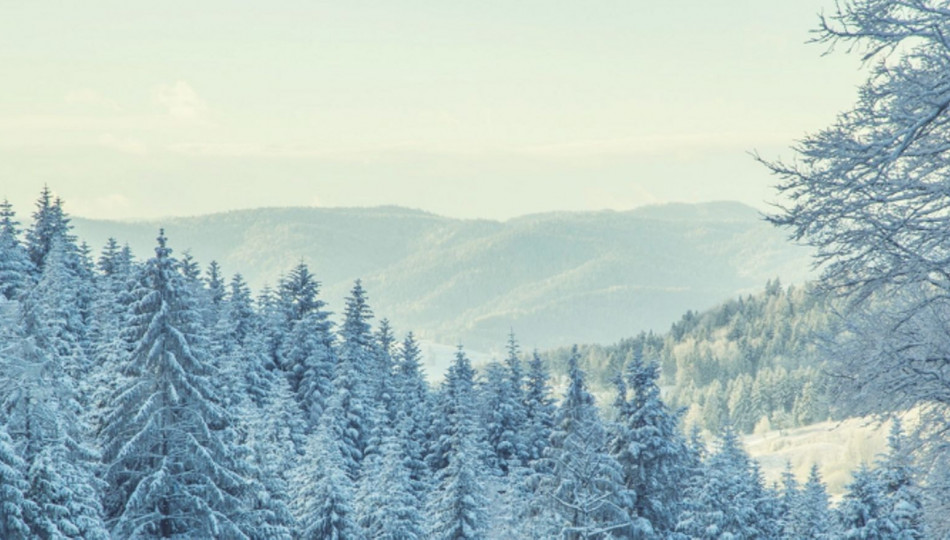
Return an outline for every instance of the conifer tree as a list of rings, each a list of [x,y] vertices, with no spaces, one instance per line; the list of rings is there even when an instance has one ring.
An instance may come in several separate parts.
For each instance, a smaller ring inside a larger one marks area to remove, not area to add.
[[[39,510],[34,503],[25,497],[29,486],[24,476],[26,464],[17,454],[4,424],[0,424],[0,538],[12,540],[26,540],[31,538],[30,528],[25,520],[29,514],[37,515]]]
[[[439,484],[432,496],[429,506],[429,538],[440,540],[473,540],[486,538],[488,525],[486,488],[482,480],[485,476],[483,457],[485,453],[484,436],[477,423],[474,381],[474,369],[460,346],[443,384],[440,417],[445,420],[440,433],[439,449],[444,466],[438,469]]]
[[[355,513],[353,507],[353,482],[347,475],[345,465],[334,437],[325,426],[309,442],[306,458],[295,472],[296,478],[295,484],[300,488],[295,499],[297,505],[296,512],[299,525],[299,538],[303,540],[358,540],[364,537],[355,520]]]
[[[200,318],[186,284],[162,231],[153,257],[146,262],[134,291],[128,338],[134,343],[134,350],[122,368],[130,379],[114,396],[103,430],[105,478],[109,485],[109,494],[105,502],[107,517],[113,535],[124,537],[193,535],[200,537],[242,538],[247,536],[238,526],[247,482],[237,471],[226,433],[231,419],[220,406],[213,383],[213,369],[207,360],[199,338]]]
[[[523,433],[525,421],[523,402],[518,398],[519,394],[513,387],[510,373],[506,366],[497,362],[486,365],[480,386],[481,410],[484,417],[482,421],[486,431],[487,443],[490,449],[489,462],[490,467],[502,475],[506,475],[513,469],[521,466],[523,458],[527,453],[523,440]]]
[[[304,450],[304,422],[299,409],[291,396],[286,378],[278,371],[265,369],[265,349],[256,329],[260,326],[259,318],[253,310],[250,292],[240,275],[236,275],[231,282],[230,294],[222,300],[221,315],[214,333],[214,349],[220,368],[219,389],[224,391],[225,404],[236,418],[237,443],[245,449],[246,476],[251,479],[249,507],[242,515],[241,530],[257,532],[255,538],[289,538],[294,520],[288,508],[289,491],[287,474]]]
[[[379,454],[371,455],[367,460],[360,483],[360,491],[357,499],[360,517],[359,522],[366,537],[383,540],[419,540],[426,538],[424,528],[424,516],[418,499],[412,489],[403,446],[397,437],[399,432],[388,431],[383,437]]]
[[[828,495],[820,475],[817,465],[813,465],[810,471],[809,476],[801,491],[800,495],[792,509],[791,529],[786,528],[786,536],[790,538],[806,538],[820,540],[833,538],[834,530],[830,512]]]
[[[347,473],[354,481],[359,475],[359,469],[368,449],[369,439],[373,429],[372,422],[373,406],[369,398],[370,387],[367,378],[374,375],[365,371],[373,367],[373,341],[369,320],[373,317],[361,281],[357,280],[346,303],[340,334],[339,356],[333,383],[334,395],[329,407],[336,408],[329,420],[334,423],[335,434],[340,445]]]
[[[628,364],[626,372],[626,384],[619,380],[617,403],[618,418],[609,443],[610,452],[623,469],[624,485],[633,493],[631,513],[650,522],[657,535],[665,536],[675,529],[680,509],[681,489],[686,483],[688,473],[686,463],[688,452],[686,442],[677,425],[677,419],[660,399],[659,378],[659,367],[654,363],[644,361],[641,355],[635,355]],[[628,387],[632,393],[631,400],[626,396]]]
[[[555,407],[551,395],[549,384],[550,377],[547,368],[536,350],[529,361],[525,395],[525,404],[526,426],[525,441],[528,463],[534,462],[542,458],[548,445],[553,424]]]
[[[85,286],[79,272],[79,262],[75,245],[62,235],[53,238],[37,283],[23,299],[25,331],[36,339],[37,345],[52,355],[52,360],[77,383],[82,381],[89,368],[83,344],[85,340],[86,326],[82,316],[86,299],[80,294]]]
[[[308,425],[313,429],[319,421],[333,392],[334,371],[336,367],[336,358],[331,331],[331,325],[326,312],[314,310],[305,314],[302,319],[293,323],[293,328],[288,336],[282,356],[291,392],[295,394],[298,405],[303,412]]]
[[[33,222],[26,232],[26,246],[29,257],[34,269],[38,272],[42,270],[47,255],[51,249],[55,238],[59,237],[67,242],[71,242],[75,239],[68,233],[72,227],[62,208],[62,201],[54,197],[48,186],[44,186],[39,198],[35,203],[36,209],[33,214]]]
[[[425,503],[432,482],[430,472],[425,460],[428,446],[428,432],[432,423],[431,404],[432,400],[421,362],[421,353],[411,331],[405,338],[400,349],[395,369],[395,388],[396,424],[404,450],[411,489],[420,503]]]
[[[798,481],[792,469],[791,462],[786,461],[785,469],[782,473],[781,478],[781,490],[779,494],[778,507],[778,512],[781,517],[783,534],[787,537],[795,537],[795,532],[798,525],[796,512],[799,506],[802,495],[800,490]]]
[[[619,464],[607,453],[607,434],[599,416],[592,396],[587,390],[584,373],[579,366],[579,355],[575,345],[569,358],[568,369],[569,386],[557,412],[550,445],[546,454],[550,475],[542,481],[540,492],[551,509],[559,533],[565,540],[619,537],[634,537],[653,534],[649,524],[644,520],[634,520],[627,510],[632,507],[631,493],[623,486],[623,473]]]
[[[318,298],[318,294],[320,283],[314,278],[307,265],[301,261],[298,265],[293,268],[289,274],[280,280],[277,296],[281,312],[284,318],[284,328],[289,331],[293,322],[302,320],[304,316],[312,311],[319,311],[323,309],[325,303]]]
[[[874,539],[895,538],[897,531],[895,524],[889,520],[883,486],[874,472],[863,463],[860,468],[854,473],[852,482],[846,486],[847,490],[837,510],[842,537],[846,539]]]
[[[925,538],[925,524],[923,514],[923,505],[921,492],[915,480],[916,472],[900,420],[895,418],[892,423],[888,439],[888,452],[877,460],[877,473],[882,486],[888,517],[897,530],[897,537],[902,540]]]
[[[221,272],[220,266],[216,261],[212,260],[209,264],[206,274],[206,285],[208,289],[210,300],[213,306],[218,307],[222,304],[226,295],[226,288],[224,278]]]
[[[373,337],[372,350],[372,355],[375,362],[371,370],[371,377],[370,400],[381,410],[385,412],[385,418],[381,419],[389,423],[391,427],[396,415],[395,393],[394,388],[395,374],[394,344],[396,339],[389,321],[385,318],[380,321],[379,326]]]
[[[29,286],[32,267],[26,248],[19,241],[20,229],[11,204],[5,199],[0,205],[0,292],[7,300],[16,298]]]
[[[692,538],[756,538],[760,534],[756,504],[756,482],[750,460],[734,430],[727,424],[719,441],[717,451],[706,460],[701,475],[696,476],[686,490],[686,498],[676,531]]]
[[[101,276],[97,281],[96,293],[91,304],[91,314],[87,332],[90,369],[89,377],[91,389],[87,414],[88,421],[95,430],[99,429],[102,415],[111,396],[122,381],[121,365],[131,351],[130,343],[125,339],[123,331],[132,298],[130,294],[135,269],[130,250],[126,247],[121,249],[111,237],[104,247],[97,263]]]

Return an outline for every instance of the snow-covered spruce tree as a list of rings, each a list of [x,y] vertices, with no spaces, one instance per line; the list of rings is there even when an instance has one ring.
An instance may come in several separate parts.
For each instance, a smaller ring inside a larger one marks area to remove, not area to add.
[[[434,399],[435,405],[433,411],[432,422],[429,428],[429,446],[426,459],[431,471],[435,474],[448,466],[448,456],[451,451],[454,436],[462,424],[461,419],[477,413],[477,407],[475,389],[475,372],[461,345],[457,349],[453,363],[449,366],[444,379]],[[477,443],[480,459],[486,458],[487,450],[484,441],[485,437],[480,425],[473,421],[471,428],[477,430]]]
[[[373,428],[372,424],[374,408],[370,400],[370,381],[376,374],[366,372],[374,366],[373,339],[369,322],[373,316],[361,283],[358,279],[346,301],[343,323],[341,327],[339,353],[333,385],[334,394],[328,406],[335,409],[328,419],[332,424],[344,461],[345,469],[352,480],[358,478],[362,461],[367,451]]]
[[[62,202],[59,198],[54,199],[51,190],[45,185],[35,205],[36,209],[32,215],[34,221],[27,230],[25,235],[27,252],[35,271],[41,271],[45,263],[46,256],[52,248],[54,239],[60,237],[69,241],[75,241],[68,232],[71,228],[69,221],[62,208]]]
[[[346,468],[333,434],[329,431],[328,426],[323,424],[317,434],[309,439],[306,457],[301,459],[300,465],[294,471],[294,485],[299,488],[294,499],[299,533],[298,537],[302,540],[357,540],[365,538],[355,520],[355,513],[353,507],[354,490],[352,481],[346,474]]]
[[[781,475],[781,485],[778,496],[778,513],[780,517],[782,530],[785,537],[795,538],[798,525],[797,516],[795,513],[799,505],[802,494],[800,490],[799,483],[792,469],[791,463],[787,460],[785,468]]]
[[[216,261],[212,260],[209,265],[206,271],[205,283],[209,294],[209,298],[211,303],[216,309],[220,309],[227,293],[225,281],[220,266]]]
[[[3,417],[18,455],[23,458],[28,489],[25,495],[31,502],[22,515],[34,538],[90,538],[103,539],[108,536],[102,518],[98,484],[93,474],[93,462],[98,456],[83,442],[73,390],[73,381],[63,371],[54,357],[35,346],[33,338],[18,336],[13,328],[12,334],[5,336],[6,345],[0,359],[0,393],[3,397]]]
[[[5,199],[0,205],[0,292],[7,300],[17,298],[29,285],[32,272],[32,265],[25,247],[20,242],[19,236],[20,234],[19,225],[11,204]]]
[[[764,477],[758,461],[751,460],[751,475],[752,485],[751,498],[755,512],[755,527],[758,538],[780,538],[783,524],[781,518],[778,490],[765,485]]]
[[[310,430],[315,429],[327,406],[327,402],[333,393],[333,380],[336,367],[336,358],[331,330],[331,323],[326,312],[315,309],[304,314],[302,319],[294,322],[283,348],[282,357],[283,364],[286,370],[291,392],[295,395],[297,404],[303,413]]]
[[[298,265],[293,268],[289,274],[280,280],[277,293],[279,306],[285,321],[285,328],[289,330],[293,322],[301,320],[307,314],[313,311],[323,310],[324,302],[318,298],[320,282],[316,280],[306,264],[301,261]]]
[[[323,310],[324,302],[318,298],[319,285],[305,263],[301,261],[289,274],[281,277],[276,292],[266,287],[261,291],[258,302],[264,325],[263,330],[266,337],[267,349],[271,363],[287,372],[294,393],[298,387],[301,371],[296,365],[294,360],[285,361],[284,356],[287,347],[291,345],[290,336],[297,322],[301,321],[308,313],[315,312],[315,318],[321,321],[330,315]]]
[[[549,383],[549,373],[539,354],[535,350],[528,364],[528,372],[526,378],[525,401],[526,426],[524,435],[528,462],[533,463],[542,458],[550,440],[550,436],[554,420],[555,406],[552,398]]]
[[[788,538],[804,538],[822,540],[834,538],[836,533],[835,525],[829,507],[828,495],[820,475],[817,465],[813,465],[810,471],[809,476],[790,510],[790,517],[785,520],[784,535]]]
[[[433,401],[421,362],[421,353],[413,335],[410,331],[405,338],[397,355],[394,379],[395,392],[396,426],[400,434],[400,442],[403,446],[411,489],[421,505],[426,503],[432,483],[431,473],[425,461],[427,453],[428,434],[432,421],[431,405]]]
[[[393,431],[385,429],[379,452],[368,457],[363,469],[357,500],[359,523],[366,537],[381,540],[419,540],[426,538],[424,528],[424,513],[412,486],[403,445],[398,438],[406,436],[405,425],[402,430]]]
[[[471,540],[487,538],[489,520],[483,479],[487,472],[483,459],[486,452],[483,433],[478,424],[476,414],[477,407],[474,384],[474,369],[460,346],[453,363],[449,369],[441,391],[440,409],[436,416],[446,421],[441,425],[439,450],[445,466],[438,469],[437,476],[439,484],[433,493],[429,505],[429,538],[436,540]]]
[[[848,486],[842,500],[837,509],[841,537],[847,540],[897,538],[897,528],[889,519],[883,492],[883,486],[874,471],[870,470],[864,463],[860,468],[853,473],[853,480]]]
[[[765,164],[782,179],[777,189],[783,197],[781,210],[770,218],[773,223],[787,228],[793,238],[817,247],[817,261],[824,266],[822,282],[825,289],[849,296],[855,309],[850,330],[859,346],[836,353],[844,397],[851,396],[849,412],[865,413],[869,407],[903,410],[918,407],[925,426],[940,426],[921,439],[927,470],[939,474],[943,468],[930,465],[947,461],[950,450],[945,433],[950,406],[950,381],[945,375],[950,354],[950,339],[946,330],[950,315],[950,274],[946,270],[950,253],[950,192],[947,188],[950,174],[950,62],[950,11],[942,0],[850,0],[838,2],[830,16],[822,16],[816,41],[858,52],[869,73],[853,108],[838,116],[834,124],[801,141],[795,149],[796,159],[790,163],[777,161]],[[950,486],[938,481],[924,482],[934,501],[950,501]],[[934,516],[950,514],[948,505],[936,505]],[[950,528],[930,532],[939,537],[950,536]]]
[[[4,424],[0,424],[0,538],[11,540],[28,540],[31,536],[30,528],[25,520],[26,516],[30,514],[37,515],[39,511],[34,502],[27,499],[25,493],[30,488],[24,476],[26,464],[17,454]]]
[[[687,461],[689,452],[685,439],[679,431],[677,418],[660,399],[659,368],[655,363],[644,361],[641,355],[636,355],[629,362],[626,369],[626,383],[618,383],[617,418],[608,443],[610,453],[622,467],[624,484],[633,493],[631,514],[649,521],[656,534],[664,537],[674,530],[678,519],[682,489],[688,481]],[[632,395],[627,399],[628,388]]]
[[[683,510],[676,530],[688,538],[710,539],[719,538],[758,538],[760,534],[755,497],[756,489],[751,462],[734,430],[727,424],[719,441],[717,450],[706,460],[701,475],[695,476],[686,490]]]
[[[877,460],[876,472],[882,485],[884,498],[889,519],[895,526],[898,538],[905,540],[926,538],[922,496],[915,478],[916,472],[907,443],[907,439],[903,432],[900,420],[896,418],[892,420],[891,430],[888,439],[888,452]]]
[[[371,380],[370,399],[381,410],[385,412],[385,419],[392,428],[396,416],[395,389],[395,367],[394,346],[396,339],[388,319],[381,319],[377,330],[373,336],[372,348],[373,366],[371,370],[374,375]]]
[[[242,504],[248,482],[238,473],[232,449],[225,443],[230,417],[220,406],[213,382],[214,374],[197,337],[201,320],[162,230],[153,257],[145,263],[134,291],[128,338],[136,345],[122,369],[130,379],[114,396],[101,433],[105,478],[109,485],[105,505],[107,520],[113,535],[125,538],[170,537],[186,535],[209,538],[242,538],[251,536],[238,528]]]
[[[77,385],[84,382],[90,368],[83,345],[87,329],[82,314],[87,300],[81,293],[87,285],[80,273],[78,253],[75,244],[62,234],[53,238],[37,283],[23,297],[25,332],[36,340],[37,345],[52,356],[52,360]],[[77,397],[85,404],[91,390],[87,388],[77,388]]]
[[[587,390],[584,373],[579,366],[579,354],[575,345],[569,358],[568,369],[569,386],[556,414],[550,445],[546,453],[548,476],[542,479],[539,489],[540,503],[549,506],[549,511],[540,514],[554,520],[553,524],[561,537],[566,539],[645,538],[653,534],[652,528],[648,522],[630,515],[628,509],[633,508],[632,493],[624,486],[622,468],[607,451],[607,434],[592,396]]]
[[[293,517],[288,508],[289,491],[287,474],[305,447],[305,426],[301,412],[290,394],[288,381],[279,370],[266,370],[266,352],[257,329],[261,324],[253,308],[249,290],[239,274],[232,279],[229,293],[222,301],[220,315],[212,337],[213,349],[219,365],[219,390],[225,393],[225,404],[236,420],[236,441],[245,451],[246,474],[251,480],[247,509],[243,514],[242,528],[257,530],[260,538],[285,538],[290,536]]]
[[[91,389],[89,396],[89,405],[85,413],[87,420],[94,430],[98,430],[101,424],[101,417],[111,396],[122,381],[120,366],[131,351],[131,344],[126,340],[122,330],[125,326],[131,300],[130,289],[133,285],[136,268],[129,247],[120,248],[115,240],[110,238],[102,250],[97,265],[100,275],[96,282],[96,292],[91,305],[87,336],[89,344],[87,356],[90,364],[89,385]]]
[[[490,452],[488,458],[488,465],[499,474],[506,475],[513,469],[521,466],[526,452],[523,440],[524,426],[526,422],[523,404],[519,398],[519,394],[512,385],[511,375],[506,366],[498,362],[491,362],[485,368],[479,384],[478,393],[480,400],[478,408],[482,413],[482,419]]]

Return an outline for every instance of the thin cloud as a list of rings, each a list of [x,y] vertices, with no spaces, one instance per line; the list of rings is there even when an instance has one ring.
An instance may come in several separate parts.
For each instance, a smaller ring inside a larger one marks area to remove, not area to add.
[[[207,111],[207,104],[197,93],[191,85],[184,81],[179,80],[172,84],[160,86],[156,95],[156,101],[165,108],[168,114],[177,120],[190,121],[201,118]]]

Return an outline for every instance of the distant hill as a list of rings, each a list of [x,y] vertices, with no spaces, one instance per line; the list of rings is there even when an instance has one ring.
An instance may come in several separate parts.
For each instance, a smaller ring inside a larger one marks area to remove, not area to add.
[[[574,342],[607,343],[648,329],[665,330],[688,309],[702,309],[739,294],[759,290],[769,278],[780,277],[784,283],[802,282],[809,274],[808,252],[785,241],[783,233],[764,223],[754,209],[736,202],[652,206],[629,211],[535,214],[505,221],[458,220],[398,207],[358,208],[289,208],[245,210],[204,216],[141,222],[113,222],[74,218],[75,232],[97,250],[110,235],[129,244],[139,258],[151,254],[159,227],[165,227],[170,244],[180,254],[187,249],[204,265],[216,259],[226,273],[241,272],[256,290],[276,282],[281,274],[303,259],[324,284],[321,293],[331,310],[339,311],[353,280],[362,278],[377,317],[389,317],[400,331],[412,329],[425,339],[446,344],[463,343],[471,349],[498,349],[512,327],[525,347],[556,347]]]

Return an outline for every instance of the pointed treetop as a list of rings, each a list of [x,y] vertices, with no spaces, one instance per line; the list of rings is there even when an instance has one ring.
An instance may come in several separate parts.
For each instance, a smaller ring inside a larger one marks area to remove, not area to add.
[[[520,349],[513,329],[510,329],[508,340],[506,348],[508,354],[509,364],[512,360],[516,361],[519,357],[520,353]]]

